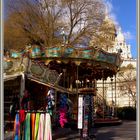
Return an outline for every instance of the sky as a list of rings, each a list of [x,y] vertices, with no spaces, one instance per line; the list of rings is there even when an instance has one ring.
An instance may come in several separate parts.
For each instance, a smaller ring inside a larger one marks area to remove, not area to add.
[[[115,22],[117,24],[121,27],[122,31],[124,34],[126,41],[126,43],[131,45],[131,50],[132,56],[133,58],[137,58],[137,31],[136,33],[137,26],[137,22],[136,24],[137,16],[136,18],[137,13],[136,0],[106,0],[106,2],[110,16]]]
[[[110,16],[115,22],[117,24],[121,27],[122,31],[124,34],[125,35],[126,43],[131,45],[131,51],[133,58],[137,58],[137,35],[136,28],[137,30],[136,19],[136,4],[136,0],[105,0],[106,3],[108,8],[108,13],[109,11]],[[7,4],[6,6],[8,0],[3,0],[4,10],[4,18],[7,12],[6,9]]]

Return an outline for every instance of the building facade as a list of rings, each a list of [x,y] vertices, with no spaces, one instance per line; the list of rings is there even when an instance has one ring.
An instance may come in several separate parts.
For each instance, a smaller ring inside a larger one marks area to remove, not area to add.
[[[104,85],[102,79],[101,81],[97,81],[97,89],[98,89],[97,93],[99,94],[107,101],[108,105],[113,106],[123,107],[126,106],[136,106],[136,68],[137,60],[135,59],[133,59],[131,52],[131,47],[130,45],[126,43],[125,38],[121,30],[121,28],[118,28],[117,34],[115,38],[114,45],[113,47],[108,50],[108,52],[115,53],[120,53],[123,62],[119,71],[115,77],[109,78],[105,81],[104,80]],[[105,89],[103,90],[102,90],[104,86]],[[104,94],[104,97],[103,96]]]

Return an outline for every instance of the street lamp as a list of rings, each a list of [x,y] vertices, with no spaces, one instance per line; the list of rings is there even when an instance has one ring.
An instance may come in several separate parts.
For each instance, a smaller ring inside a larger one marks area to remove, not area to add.
[[[130,97],[132,94],[132,90],[130,88],[128,92],[130,93],[128,93],[129,95],[129,107],[131,104]]]
[[[63,45],[65,46],[66,42],[66,36],[63,26],[61,29],[61,33],[63,41]]]
[[[64,84],[63,82],[64,85],[63,85],[65,89],[65,85],[66,80],[65,82],[66,78],[65,79],[66,75],[66,69],[63,69],[64,77]]]
[[[113,94],[113,78],[111,78],[111,82],[112,90],[112,116],[114,116],[114,107]]]

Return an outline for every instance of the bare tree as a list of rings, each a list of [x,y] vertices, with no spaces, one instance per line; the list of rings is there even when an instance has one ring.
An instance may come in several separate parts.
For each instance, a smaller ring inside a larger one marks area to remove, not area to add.
[[[134,103],[136,107],[136,69],[132,66],[134,65],[130,64],[125,67],[122,67],[120,70],[118,74],[119,74],[118,82],[121,82],[119,83],[120,91],[120,92],[122,96],[125,95],[127,95]]]
[[[99,28],[99,31],[94,34],[93,37],[90,42],[90,45],[95,47],[95,46],[99,48],[101,48],[107,51],[114,46],[115,39],[116,35],[116,29],[115,25],[111,19],[105,18],[103,22]]]
[[[11,48],[22,48],[26,44],[36,44],[42,46],[49,47],[62,45],[64,43],[72,46],[76,46],[80,44],[84,44],[87,46],[92,36],[97,35],[94,33],[98,32],[100,26],[104,19],[105,13],[105,6],[102,0],[13,0],[9,2],[9,15],[5,23],[5,32],[4,36],[5,42],[5,46]],[[13,36],[9,35],[13,33]]]
[[[67,36],[67,43],[71,45],[79,44],[87,42],[91,39],[91,36],[93,36],[95,32],[98,32],[98,29],[102,22],[103,22],[105,10],[105,6],[101,1],[97,0],[63,0],[64,10],[63,14],[65,21],[66,19],[65,26],[66,24],[65,28]]]

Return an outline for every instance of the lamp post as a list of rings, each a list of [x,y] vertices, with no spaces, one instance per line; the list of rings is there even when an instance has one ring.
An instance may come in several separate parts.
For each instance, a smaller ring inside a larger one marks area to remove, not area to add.
[[[102,81],[103,83],[103,120],[104,118],[105,107],[105,103],[104,92],[104,77]]]
[[[63,26],[61,29],[61,33],[63,41],[63,45],[65,46],[66,42],[66,36]]]
[[[130,93],[128,93],[129,95],[129,106],[131,106],[130,96],[132,95],[132,90],[130,88],[128,92]]]
[[[115,116],[117,116],[117,103],[116,90],[116,74],[115,76]]]
[[[63,85],[65,89],[65,85],[66,80],[65,82],[66,78],[65,79],[66,75],[66,69],[63,69],[64,77],[64,84],[63,82],[64,85]]]
[[[111,82],[112,90],[112,118],[114,115],[114,107],[113,94],[113,78],[111,78]]]

